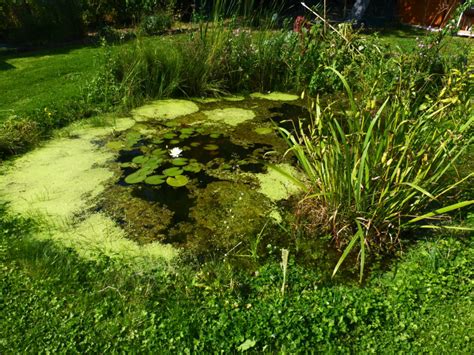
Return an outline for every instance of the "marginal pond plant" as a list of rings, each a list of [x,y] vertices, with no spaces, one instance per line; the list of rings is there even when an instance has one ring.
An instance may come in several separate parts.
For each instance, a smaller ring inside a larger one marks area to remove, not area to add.
[[[336,69],[329,69],[339,77],[347,92],[349,109],[337,110],[335,102],[323,109],[317,99],[312,103],[314,114],[308,128],[301,125],[295,132],[281,129],[308,180],[299,183],[307,187],[307,196],[299,203],[307,220],[307,227],[314,233],[325,233],[331,235],[338,247],[344,251],[334,271],[335,273],[351,250],[359,246],[360,275],[362,279],[366,254],[371,250],[377,252],[390,250],[399,243],[402,235],[411,229],[420,227],[418,222],[474,203],[470,201],[456,202],[445,197],[453,194],[458,186],[472,178],[474,172],[461,177],[456,169],[456,163],[473,143],[472,128],[474,121],[468,88],[469,72],[453,70],[445,79],[443,88],[434,99],[426,100],[423,106],[414,110],[399,97],[386,97],[376,110],[371,103],[357,102],[345,78]],[[438,209],[435,213],[426,213]]]

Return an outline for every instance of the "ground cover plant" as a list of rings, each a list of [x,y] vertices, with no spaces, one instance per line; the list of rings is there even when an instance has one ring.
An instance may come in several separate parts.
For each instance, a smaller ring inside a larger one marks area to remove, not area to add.
[[[7,156],[33,147],[58,128],[80,118],[111,111],[146,116],[147,106],[132,110],[151,99],[196,96],[209,101],[229,93],[282,90],[302,93],[312,117],[294,121],[295,126],[282,131],[302,171],[297,182],[308,194],[287,202],[291,212],[278,226],[265,226],[240,249],[232,248],[240,239],[229,231],[223,247],[209,241],[207,252],[187,250],[171,262],[151,260],[136,264],[105,256],[89,259],[44,237],[45,221],[12,214],[7,204],[0,207],[0,351],[5,353],[47,351],[239,352],[244,351],[293,352],[423,352],[433,348],[441,352],[472,353],[472,302],[473,214],[467,209],[472,203],[472,61],[460,47],[442,48],[450,39],[445,32],[420,41],[412,40],[411,49],[402,50],[344,25],[327,32],[321,22],[295,33],[287,27],[276,29],[274,21],[257,30],[235,18],[227,21],[217,17],[211,25],[202,16],[196,32],[175,36],[143,38],[126,43],[81,49],[68,54],[26,59],[5,58],[5,63],[19,67],[4,71],[0,86],[9,90],[1,104],[7,114],[0,130],[0,148]],[[125,183],[182,188],[204,167],[178,155],[164,158],[168,142],[183,134],[185,139],[197,137],[200,128],[178,127],[173,123],[144,151],[126,161]],[[113,132],[110,146],[127,144],[132,152],[141,134],[124,132],[125,142],[120,141],[120,132]],[[81,77],[82,86],[71,80],[59,97],[54,89],[42,94],[44,86],[61,87],[68,76]],[[210,132],[206,151],[215,153],[221,132]],[[30,84],[35,97],[29,103],[18,99]],[[190,114],[199,115],[198,101],[176,100],[187,103]],[[256,128],[255,135],[274,132],[270,125]],[[94,53],[100,53],[98,70],[90,70]],[[77,65],[69,73],[65,59],[72,57]],[[159,161],[165,164],[160,175],[151,175]],[[295,182],[294,176],[277,168],[287,178]],[[449,212],[451,219],[436,217]],[[156,124],[142,125],[144,132]],[[243,198],[256,202],[252,194]],[[230,182],[213,184],[221,188]],[[421,232],[420,225],[431,226]],[[46,78],[46,83],[31,85]],[[72,130],[71,139],[79,139]]]
[[[229,262],[216,261],[200,266],[197,271],[189,260],[171,268],[158,264],[149,272],[136,272],[108,259],[87,262],[71,250],[58,249],[53,243],[33,241],[28,238],[28,231],[35,228],[27,219],[2,217],[1,252],[1,289],[2,315],[0,335],[2,352],[33,351],[148,351],[287,351],[298,352],[311,349],[323,352],[372,351],[423,351],[434,347],[441,352],[472,353],[472,269],[469,262],[472,258],[472,239],[443,235],[422,241],[388,271],[374,272],[364,288],[349,284],[335,284],[322,280],[319,271],[300,266],[297,259],[289,255],[287,289],[284,296],[280,293],[283,277],[279,262],[279,250],[275,250],[275,256],[253,270],[236,268]]]

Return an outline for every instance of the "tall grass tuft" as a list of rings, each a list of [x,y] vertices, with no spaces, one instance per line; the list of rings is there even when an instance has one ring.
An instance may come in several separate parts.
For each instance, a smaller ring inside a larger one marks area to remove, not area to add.
[[[309,217],[319,221],[317,231],[331,234],[338,246],[345,249],[334,271],[335,273],[351,250],[358,245],[361,278],[363,274],[366,254],[371,248],[379,251],[393,248],[399,241],[402,233],[418,226],[416,217],[447,202],[443,198],[457,186],[474,175],[460,176],[456,174],[456,163],[472,143],[473,137],[469,132],[474,122],[466,88],[470,73],[453,70],[445,79],[443,88],[435,99],[425,103],[424,107],[415,111],[396,97],[387,97],[376,111],[374,101],[363,103],[357,102],[346,80],[336,69],[329,69],[339,77],[347,92],[349,109],[339,112],[334,104],[323,109],[317,99],[313,104],[314,115],[308,127],[302,125],[294,132],[282,130],[299,164],[306,174],[308,194],[300,203],[310,205]],[[446,207],[443,212],[469,205],[472,200]],[[422,218],[433,217],[425,214]]]
[[[139,39],[130,46],[120,52],[120,55],[115,56],[112,71],[116,82],[120,83],[121,94],[124,99],[127,106],[133,106],[149,98],[160,98],[174,95],[178,92],[181,81],[183,62],[183,56],[181,51],[173,43],[166,41],[148,41]]]

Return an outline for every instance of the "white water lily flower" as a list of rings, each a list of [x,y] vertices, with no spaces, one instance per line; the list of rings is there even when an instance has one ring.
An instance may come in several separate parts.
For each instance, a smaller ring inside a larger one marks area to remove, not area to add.
[[[169,151],[170,156],[174,158],[178,158],[181,154],[184,151],[178,147],[175,147],[170,150]]]

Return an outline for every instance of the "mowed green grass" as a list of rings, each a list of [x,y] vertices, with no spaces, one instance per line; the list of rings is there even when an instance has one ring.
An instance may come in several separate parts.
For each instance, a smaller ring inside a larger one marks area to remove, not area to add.
[[[92,78],[99,69],[99,54],[102,49],[98,47],[65,47],[67,48],[54,49],[25,53],[20,53],[4,55],[0,55],[0,121],[12,115],[35,109],[41,109],[53,103],[61,102],[79,95],[86,82]]]

